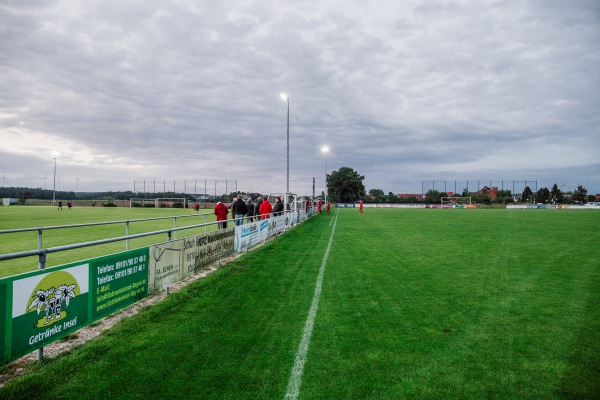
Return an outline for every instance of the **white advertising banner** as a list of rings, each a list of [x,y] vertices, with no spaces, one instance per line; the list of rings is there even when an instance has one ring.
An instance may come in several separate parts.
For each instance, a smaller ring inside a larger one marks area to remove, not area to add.
[[[238,253],[249,248],[250,247],[267,239],[269,230],[269,219],[265,219],[249,223],[235,227],[235,252]]]
[[[150,246],[149,274],[148,287],[149,294],[163,290],[182,279],[182,256],[185,239],[181,239]]]
[[[288,213],[287,215],[282,215],[270,218],[269,221],[269,236],[282,233],[287,229],[291,227],[292,220],[292,216]]]

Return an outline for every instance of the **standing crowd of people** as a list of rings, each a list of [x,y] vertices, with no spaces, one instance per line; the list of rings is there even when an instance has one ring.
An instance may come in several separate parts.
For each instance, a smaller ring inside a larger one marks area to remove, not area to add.
[[[263,198],[258,196],[255,203],[249,198],[245,200],[239,193],[229,206],[219,201],[215,206],[213,212],[216,216],[219,229],[226,229],[228,220],[233,220],[236,226],[242,225],[244,221],[251,222],[267,219],[272,216],[285,215],[284,204],[280,196],[275,198],[275,203],[273,206],[267,197]],[[320,199],[315,203],[307,199],[305,204],[307,213],[311,207],[316,206],[318,213],[322,213],[322,202]],[[327,200],[326,207],[326,214],[330,213],[331,204]],[[197,213],[199,208],[197,203],[194,209]],[[231,211],[231,218],[227,217]]]

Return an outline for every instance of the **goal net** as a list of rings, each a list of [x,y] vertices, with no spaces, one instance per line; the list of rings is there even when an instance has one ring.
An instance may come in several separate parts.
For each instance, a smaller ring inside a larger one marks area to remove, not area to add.
[[[157,198],[156,200],[157,208],[186,208],[186,199],[184,198]]]
[[[466,206],[470,206],[471,204],[471,198],[469,197],[442,197],[441,200],[441,206],[445,208],[462,208]]]
[[[156,203],[156,199],[142,198],[131,198],[130,201],[130,208],[133,207],[146,207],[153,208],[157,207]]]
[[[131,198],[130,201],[130,207],[138,207],[161,208],[186,208],[186,198],[156,198],[152,199],[146,198]]]

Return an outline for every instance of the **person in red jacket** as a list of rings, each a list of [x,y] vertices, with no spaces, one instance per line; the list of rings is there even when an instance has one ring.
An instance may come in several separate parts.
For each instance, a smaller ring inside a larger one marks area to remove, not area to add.
[[[330,210],[331,206],[330,201],[327,201],[326,206],[326,214],[330,214]]]
[[[320,199],[319,198],[317,205],[317,210],[319,214],[322,214],[322,203]]]
[[[269,201],[267,197],[265,197],[265,198],[261,204],[259,212],[260,212],[261,216],[261,220],[263,220],[266,218],[270,218],[270,214],[272,213],[272,206]],[[264,215],[264,214],[268,214],[269,215]]]
[[[363,202],[364,201],[360,200],[359,207],[359,213],[362,214],[363,214]]]
[[[219,229],[223,229],[227,228],[227,224],[226,220],[227,220],[228,209],[226,205],[221,202],[218,202],[214,209],[214,214],[216,215],[218,223]],[[218,222],[221,221],[223,222]]]

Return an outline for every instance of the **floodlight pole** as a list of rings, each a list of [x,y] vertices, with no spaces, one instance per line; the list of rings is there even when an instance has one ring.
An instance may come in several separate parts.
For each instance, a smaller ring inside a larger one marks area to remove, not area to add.
[[[287,169],[286,190],[286,199],[287,197],[287,193],[289,193],[290,192],[289,187],[289,125],[290,105],[289,96],[286,96],[287,106]]]
[[[325,145],[322,149],[322,151],[325,155],[325,192],[324,190],[325,196],[325,203],[327,203],[328,188],[327,183],[327,154],[329,150],[330,149],[326,146]]]
[[[53,199],[52,204],[54,207],[55,202],[56,186],[56,159],[54,156],[54,180],[53,195]]]

